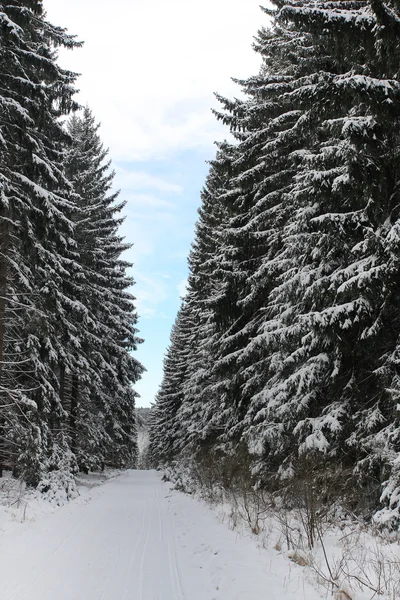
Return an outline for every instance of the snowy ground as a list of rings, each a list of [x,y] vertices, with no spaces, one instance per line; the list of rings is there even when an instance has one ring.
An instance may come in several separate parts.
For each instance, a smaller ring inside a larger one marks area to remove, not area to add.
[[[259,549],[252,538],[240,535],[218,520],[215,514],[202,503],[170,488],[155,471],[129,471],[91,489],[69,504],[35,520],[26,519],[21,523],[15,522],[12,528],[3,527],[0,533],[1,600],[265,600],[316,600],[321,597],[304,579],[301,567],[291,564],[274,550]]]

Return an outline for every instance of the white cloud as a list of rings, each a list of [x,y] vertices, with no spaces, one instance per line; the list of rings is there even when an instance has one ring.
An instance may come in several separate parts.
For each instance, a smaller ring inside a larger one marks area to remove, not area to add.
[[[186,295],[188,291],[188,279],[186,278],[179,283],[177,288],[179,293],[180,298],[184,298]]]
[[[80,102],[89,104],[102,124],[102,136],[114,159],[133,160],[165,155],[175,149],[209,147],[214,139],[221,137],[221,129],[210,112],[214,90],[229,96],[239,94],[239,88],[231,82],[230,77],[245,77],[258,71],[259,60],[251,48],[252,37],[265,20],[259,8],[259,0],[168,0],[134,0],[114,0],[112,8],[103,0],[45,0],[49,20],[67,28],[86,42],[82,49],[61,52],[60,60],[63,65],[82,74],[77,86],[81,89]]]
[[[72,52],[60,50],[60,63],[67,69],[82,73],[76,85],[81,90],[77,100],[82,104],[88,104],[102,125],[100,134],[113,162],[122,161],[124,165],[116,165],[115,188],[121,190],[121,198],[128,201],[124,213],[127,217],[121,232],[135,244],[125,257],[135,263],[133,274],[137,282],[133,291],[136,296],[141,335],[148,341],[138,349],[138,356],[149,370],[137,388],[143,395],[143,403],[150,403],[161,379],[163,354],[169,338],[169,331],[177,306],[177,292],[185,295],[186,281],[179,282],[187,271],[186,258],[195,217],[193,205],[199,197],[188,182],[193,171],[183,163],[177,169],[174,154],[179,152],[183,156],[187,150],[200,150],[203,156],[213,157],[212,143],[227,136],[227,131],[212,115],[210,108],[219,106],[213,95],[215,91],[228,97],[240,96],[240,90],[230,77],[245,78],[257,72],[260,61],[251,48],[252,37],[266,21],[259,8],[259,0],[117,0],[111,4],[105,0],[43,0],[49,19],[54,24],[67,28],[85,42],[85,46]],[[157,160],[147,174],[146,170],[153,159],[161,159],[185,186],[185,190],[169,178],[154,176],[161,163]],[[142,160],[143,170],[132,164],[133,172],[126,163]]]
[[[143,209],[156,208],[165,208],[176,209],[176,204],[155,196],[151,194],[137,194],[123,187],[123,198],[128,201],[128,212],[132,211],[139,208]]]
[[[120,187],[124,189],[131,189],[135,191],[142,190],[155,190],[163,192],[169,192],[180,193],[183,191],[181,186],[177,184],[169,182],[143,171],[135,171],[129,170],[117,165],[115,168],[115,175],[116,173],[115,183]]]
[[[122,228],[122,233],[129,240],[134,240],[134,247],[127,252],[127,258],[137,265],[144,259],[153,256],[162,239],[168,235],[168,229],[175,230],[177,208],[176,197],[182,195],[183,189],[180,185],[169,182],[145,172],[129,171],[117,165],[114,184],[116,189],[121,189],[121,199],[128,201],[123,211],[126,218]]]
[[[137,284],[134,290],[134,294],[136,298],[136,308],[141,318],[151,318],[156,315],[159,307],[165,301],[168,296],[167,286],[164,280],[158,274],[150,276],[144,274],[138,271],[135,271],[135,279]]]

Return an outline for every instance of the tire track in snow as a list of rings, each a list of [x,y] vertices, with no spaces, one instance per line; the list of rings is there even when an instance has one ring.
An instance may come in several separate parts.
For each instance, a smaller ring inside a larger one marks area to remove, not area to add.
[[[155,489],[156,504],[157,508],[158,518],[159,529],[158,527],[159,533],[159,539],[160,545],[163,540],[163,534],[162,519],[160,505],[159,499],[160,495],[159,491]]]
[[[148,543],[152,527],[152,511],[150,511],[150,518],[148,524],[146,533],[142,549],[140,562],[139,581],[139,595],[140,599],[144,600],[145,598],[143,593],[144,587],[144,572],[145,560],[147,552]],[[146,502],[147,510],[149,510],[149,502]]]
[[[185,598],[182,587],[182,582],[179,569],[175,539],[175,533],[174,528],[170,514],[167,514],[168,522],[168,550],[170,570],[173,580],[174,587],[175,593],[175,597],[180,600],[185,600]]]
[[[267,595],[270,600],[318,600],[320,596],[306,586],[302,588],[288,580],[280,557],[255,547],[252,541],[241,537],[221,524],[210,510],[194,499],[170,490],[155,472],[132,471],[125,474],[103,488],[103,493],[95,496],[84,509],[79,504],[55,513],[43,523],[38,522],[18,536],[4,539],[0,551],[1,571],[0,600],[240,600],[259,600]]]
[[[128,582],[131,577],[134,570],[134,566],[137,561],[136,560],[139,548],[145,544],[146,538],[148,535],[148,527],[146,533],[146,519],[149,511],[148,502],[144,502],[144,509],[142,513],[141,526],[139,535],[135,546],[130,556],[126,570],[124,581],[124,585],[122,595],[122,600],[126,600],[130,594],[130,590],[128,586]]]
[[[104,583],[104,587],[103,592],[99,600],[104,600],[107,590],[108,592],[107,587],[112,580],[112,577],[114,573],[115,569],[116,566],[121,556],[122,551],[123,547],[122,543],[120,543],[114,560],[110,571]],[[123,536],[122,532],[120,536],[121,542],[122,540]]]

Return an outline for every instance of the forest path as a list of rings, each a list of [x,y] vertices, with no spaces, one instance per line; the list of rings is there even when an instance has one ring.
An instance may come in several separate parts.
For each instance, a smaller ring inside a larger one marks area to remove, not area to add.
[[[11,537],[0,537],[0,600],[282,600],[298,600],[318,597],[312,589],[304,590],[301,576],[296,575],[288,585],[287,562],[282,569],[273,567],[268,551],[259,551],[253,540],[240,537],[217,519],[214,513],[201,503],[190,497],[170,489],[155,471],[128,471],[90,492],[90,497],[83,496],[43,519],[29,524]]]

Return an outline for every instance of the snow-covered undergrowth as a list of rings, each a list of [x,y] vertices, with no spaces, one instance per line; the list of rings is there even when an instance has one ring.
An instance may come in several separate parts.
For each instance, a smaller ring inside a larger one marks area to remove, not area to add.
[[[114,469],[107,469],[103,472],[86,474],[78,473],[75,477],[71,475],[71,479],[67,481],[63,478],[58,477],[56,471],[54,476],[42,481],[38,489],[29,488],[22,480],[14,478],[11,473],[6,471],[0,481],[0,533],[11,532],[17,528],[19,524],[34,521],[53,512],[59,507],[80,496],[84,496],[93,488],[118,475],[121,471]]]
[[[200,483],[193,476],[192,465],[165,468],[164,477],[172,482],[177,489],[197,496],[208,503],[218,513],[220,520],[228,524],[230,528],[252,537],[258,546],[272,549],[288,558],[288,570],[293,562],[304,568],[304,577],[325,597],[332,596],[339,600],[371,600],[376,597],[386,600],[400,600],[400,532],[385,531],[373,523],[366,523],[345,511],[338,505],[327,508],[315,503],[300,498],[297,506],[288,508],[282,499],[264,492],[237,486],[227,490],[218,485]]]

